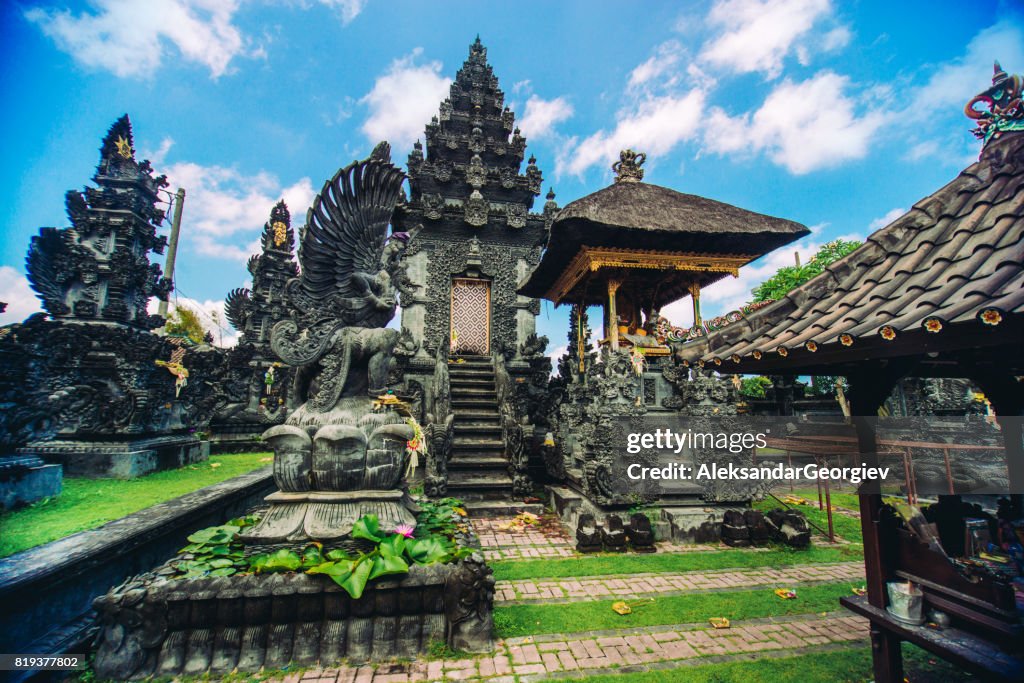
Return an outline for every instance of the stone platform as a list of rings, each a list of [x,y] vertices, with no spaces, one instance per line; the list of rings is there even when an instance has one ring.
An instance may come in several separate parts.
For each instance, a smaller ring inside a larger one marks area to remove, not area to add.
[[[201,441],[188,433],[130,440],[60,440],[33,442],[17,450],[18,455],[36,456],[47,462],[63,465],[64,476],[91,478],[113,478],[128,479],[143,476],[152,472],[178,468],[206,460],[209,455],[209,442]]]
[[[38,458],[29,456],[12,456],[10,457],[0,457],[0,510],[6,510],[29,504],[44,498],[58,495],[62,488],[62,467],[57,464],[48,464]]]
[[[346,660],[357,662],[420,655],[441,644],[458,651],[482,653],[491,651],[493,580],[483,558],[478,555],[454,564],[413,565],[400,579],[372,581],[359,599],[355,599],[326,577],[299,573],[242,575],[193,579],[168,579],[164,567],[131,580],[94,601],[102,629],[94,664],[97,678],[119,680],[211,673],[247,672]]]

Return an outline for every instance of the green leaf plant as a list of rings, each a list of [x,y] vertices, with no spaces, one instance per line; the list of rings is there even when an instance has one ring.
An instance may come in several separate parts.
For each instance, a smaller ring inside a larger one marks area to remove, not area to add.
[[[431,535],[421,538],[411,538],[411,527],[402,530],[406,533],[382,531],[376,515],[367,515],[354,522],[352,538],[369,541],[372,547],[369,551],[352,554],[343,549],[325,551],[320,543],[309,544],[301,552],[290,548],[281,548],[271,552],[244,557],[242,544],[237,538],[239,530],[257,521],[254,517],[242,518],[221,526],[204,529],[188,537],[191,544],[181,551],[190,554],[175,566],[180,578],[194,578],[202,576],[227,576],[237,573],[274,573],[303,571],[308,574],[323,574],[340,586],[354,599],[360,598],[369,582],[384,576],[406,574],[412,564],[428,564],[453,562],[468,556],[473,550],[458,547],[444,535]]]

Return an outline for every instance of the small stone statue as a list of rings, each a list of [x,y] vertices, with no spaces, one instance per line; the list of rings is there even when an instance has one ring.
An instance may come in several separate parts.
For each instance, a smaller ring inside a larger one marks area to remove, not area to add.
[[[600,552],[602,548],[601,534],[601,530],[597,525],[594,515],[586,513],[580,515],[576,532],[576,551],[582,553],[589,553]]]
[[[605,526],[602,531],[602,540],[605,550],[609,552],[624,552],[626,549],[626,533],[621,518],[617,515],[609,515],[606,519]]]
[[[646,514],[638,512],[631,515],[630,524],[627,530],[627,534],[630,545],[635,552],[642,553],[651,553],[656,552],[656,548],[654,544],[654,533],[649,519]]]

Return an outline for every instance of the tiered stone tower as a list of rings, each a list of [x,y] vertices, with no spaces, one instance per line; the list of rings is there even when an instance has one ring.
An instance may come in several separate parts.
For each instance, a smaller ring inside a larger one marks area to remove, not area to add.
[[[251,345],[256,349],[254,359],[263,361],[276,359],[269,347],[271,329],[276,322],[288,317],[284,289],[288,279],[298,276],[298,269],[294,256],[295,241],[288,206],[281,200],[273,208],[261,236],[261,253],[251,256],[246,266],[252,277],[252,290],[241,288],[233,290],[226,297],[225,311],[229,321],[242,335],[240,343]]]
[[[13,433],[26,433],[29,442],[17,452],[64,465],[66,475],[132,477],[158,469],[177,467],[206,457],[203,445],[188,432],[190,418],[186,411],[202,390],[202,383],[185,381],[194,358],[173,340],[150,333],[165,320],[146,311],[151,295],[166,299],[171,283],[149,259],[150,252],[161,253],[167,240],[156,232],[164,217],[158,193],[167,183],[163,176],[154,177],[150,162],[135,160],[131,124],[126,114],[115,122],[103,139],[94,187],[66,192],[67,212],[72,225],[67,228],[44,228],[32,239],[26,259],[26,272],[46,311],[7,329],[12,341],[18,345],[24,388],[21,416],[6,427]]]
[[[534,322],[540,310],[540,300],[516,294],[517,283],[537,264],[557,205],[551,192],[542,214],[530,212],[544,179],[532,155],[521,170],[527,145],[487,60],[487,50],[477,37],[438,114],[426,127],[426,148],[417,140],[407,162],[411,196],[395,213],[395,230],[414,234],[405,257],[409,279],[402,296],[402,325],[419,345],[406,376],[449,399],[456,415],[450,481],[453,494],[511,493],[513,480],[519,493],[529,485],[509,462],[519,457],[508,452],[508,429],[500,420],[517,421],[522,411],[514,379],[532,372],[531,363],[543,357],[543,344],[537,345]],[[465,364],[452,368],[449,397],[448,377],[434,379],[437,360],[448,354],[468,357]],[[450,477],[442,472],[432,479],[441,488],[427,488],[440,495]],[[435,425],[444,420],[434,413]]]
[[[66,193],[66,207],[72,228],[44,228],[32,239],[26,262],[28,278],[50,316],[56,320],[113,322],[147,330],[162,326],[164,319],[148,314],[147,305],[151,295],[166,299],[170,286],[169,280],[162,278],[160,266],[149,263],[150,250],[160,255],[166,245],[166,237],[156,235],[156,226],[163,221],[164,213],[158,206],[158,191],[167,184],[165,176],[153,177],[149,161],[135,162],[132,131],[128,116],[124,115],[112,125],[102,143],[100,161],[93,179],[98,187],[89,187],[83,192],[72,190]]]
[[[229,292],[225,302],[225,314],[231,325],[242,334],[238,344],[227,352],[228,369],[222,387],[226,395],[226,403],[218,409],[211,425],[211,449],[220,452],[240,452],[260,447],[260,436],[267,427],[284,421],[293,370],[281,363],[270,347],[271,331],[275,323],[288,317],[285,287],[288,280],[298,275],[298,267],[294,258],[295,238],[287,205],[281,200],[273,208],[261,236],[261,253],[250,257],[247,267],[252,277],[252,289],[238,288]]]

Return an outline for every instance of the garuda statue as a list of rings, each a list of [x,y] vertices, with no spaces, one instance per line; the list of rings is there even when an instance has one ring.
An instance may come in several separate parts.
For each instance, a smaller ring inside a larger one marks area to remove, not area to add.
[[[400,196],[405,174],[391,163],[389,145],[380,143],[369,159],[347,165],[326,183],[308,212],[299,250],[300,276],[289,281],[285,289],[291,318],[278,322],[271,331],[271,349],[286,363],[296,368],[292,394],[295,407],[284,424],[268,429],[262,437],[274,450],[274,475],[280,491],[267,498],[273,507],[245,538],[248,543],[268,544],[335,541],[349,536],[353,523],[365,514],[377,514],[383,529],[415,523],[401,487],[407,463],[407,443],[414,438],[414,429],[384,401],[376,400],[385,393],[389,367],[400,331],[384,327],[395,315],[401,283],[405,280],[401,258],[410,235],[388,232],[392,212]]]

